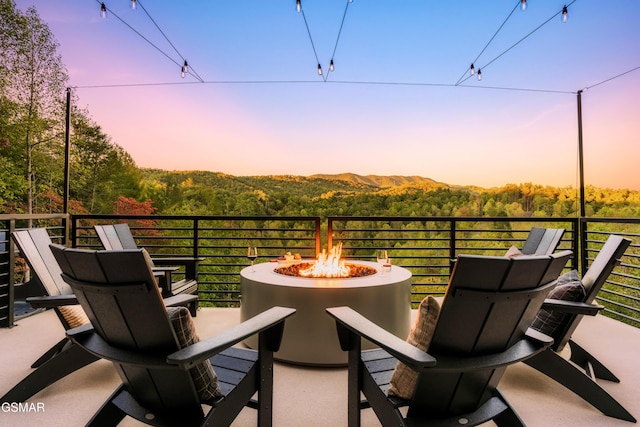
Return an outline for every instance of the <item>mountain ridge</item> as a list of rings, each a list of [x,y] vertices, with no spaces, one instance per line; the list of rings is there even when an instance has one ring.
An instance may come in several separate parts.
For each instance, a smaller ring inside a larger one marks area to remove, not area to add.
[[[361,175],[353,173],[340,173],[338,174],[318,174],[310,175],[309,178],[316,178],[321,179],[346,181],[350,183],[359,184],[383,188],[407,186],[413,184],[417,184],[420,186],[454,188],[451,185],[436,181],[432,179],[414,175],[409,176],[395,175]]]

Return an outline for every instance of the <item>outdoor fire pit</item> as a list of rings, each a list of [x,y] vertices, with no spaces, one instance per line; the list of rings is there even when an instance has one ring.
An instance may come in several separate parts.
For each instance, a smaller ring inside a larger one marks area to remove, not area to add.
[[[397,336],[405,340],[410,327],[410,304],[411,272],[401,267],[393,266],[382,272],[380,264],[364,261],[346,262],[346,267],[355,267],[356,276],[340,277],[301,277],[298,273],[318,261],[303,260],[290,262],[269,262],[255,265],[255,272],[250,266],[241,271],[241,321],[245,320],[275,305],[295,308],[297,313],[286,321],[281,348],[274,356],[278,360],[298,364],[328,366],[346,365],[348,355],[340,349],[334,320],[326,314],[325,308],[336,306],[349,306]],[[246,339],[245,344],[252,348],[257,348],[257,337]],[[371,343],[364,343],[362,348],[372,348]]]

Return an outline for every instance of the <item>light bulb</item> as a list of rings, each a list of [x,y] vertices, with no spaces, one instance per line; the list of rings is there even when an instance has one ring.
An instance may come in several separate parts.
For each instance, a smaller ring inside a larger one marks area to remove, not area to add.
[[[107,11],[106,7],[104,3],[101,3],[100,10],[101,16],[104,20],[105,19],[107,15]]]
[[[334,63],[333,59],[331,59],[329,67],[329,71],[332,72],[334,71],[335,67],[334,68]]]
[[[297,12],[301,12],[301,0],[296,0],[296,10]]]
[[[186,60],[185,60],[181,70],[181,76],[183,79],[188,72],[188,64]]]
[[[137,5],[136,0],[131,0],[131,9],[134,10],[135,10]]]
[[[525,11],[527,7],[526,0],[521,0],[521,7],[522,11]]]
[[[475,68],[473,62],[470,67],[470,74],[472,77],[475,73]]]
[[[482,76],[481,69],[478,69],[477,76],[477,80],[480,81],[482,80]]]
[[[562,22],[565,23],[567,22],[568,16],[568,10],[566,4],[563,8],[562,13]]]
[[[322,69],[320,64],[319,63],[317,69],[318,75],[322,76],[323,74]]]

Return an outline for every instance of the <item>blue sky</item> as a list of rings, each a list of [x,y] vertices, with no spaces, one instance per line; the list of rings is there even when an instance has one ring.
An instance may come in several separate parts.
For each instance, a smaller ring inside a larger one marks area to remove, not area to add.
[[[422,176],[452,184],[489,187],[524,182],[558,186],[578,186],[576,91],[584,88],[583,109],[586,183],[598,186],[640,188],[638,167],[640,140],[640,69],[640,1],[581,1],[529,0],[524,12],[515,0],[445,2],[429,1],[302,0],[303,13],[296,13],[294,0],[264,0],[199,2],[139,1],[140,7],[132,11],[128,0],[106,1],[108,19],[100,19],[100,2],[18,0],[19,9],[34,5],[57,39],[80,107],[87,107],[95,121],[142,166],[175,170],[202,169],[238,175],[342,173]],[[482,71],[483,81],[465,77],[472,61]],[[185,58],[196,75],[180,76],[180,66]],[[568,22],[561,23],[560,12],[568,4]],[[327,74],[334,48],[335,72]],[[599,83],[634,69],[610,82]],[[325,74],[316,74],[319,61]]]

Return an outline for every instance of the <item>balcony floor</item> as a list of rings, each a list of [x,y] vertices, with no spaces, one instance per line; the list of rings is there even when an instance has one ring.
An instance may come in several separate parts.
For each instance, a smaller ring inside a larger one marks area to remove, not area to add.
[[[294,426],[321,427],[346,425],[346,368],[306,368],[278,363],[275,369],[274,425],[278,427]],[[501,390],[527,424],[531,426],[630,426],[630,423],[606,417],[579,398],[523,363],[508,368],[501,382]],[[44,411],[33,413],[0,413],[0,425],[49,426],[83,426],[119,383],[119,378],[109,362],[99,361],[67,377],[34,396],[29,402],[44,404]],[[583,320],[574,337],[616,373],[623,380],[619,384],[603,382],[606,389],[637,418],[640,418],[640,356],[640,330],[601,316]],[[53,312],[49,311],[19,320],[13,328],[0,330],[0,394],[4,394],[7,390],[30,372],[30,364],[47,349],[61,338],[64,332]],[[196,321],[200,338],[206,338],[240,321],[239,309],[224,309],[204,308],[199,311]],[[232,426],[254,426],[256,421],[255,410],[245,408]],[[363,416],[363,426],[379,426],[377,420],[370,409]],[[126,426],[139,425],[135,420],[127,419],[121,425]]]

